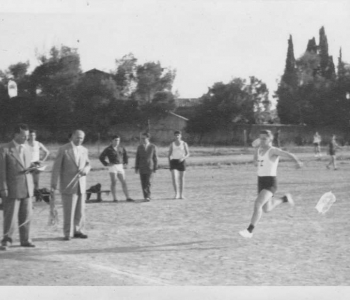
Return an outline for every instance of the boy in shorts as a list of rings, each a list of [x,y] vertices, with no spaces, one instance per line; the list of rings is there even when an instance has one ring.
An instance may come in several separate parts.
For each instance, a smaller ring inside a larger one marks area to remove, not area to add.
[[[117,178],[121,182],[123,191],[126,197],[126,201],[130,202],[135,201],[130,198],[126,182],[124,169],[127,167],[128,161],[128,156],[126,151],[124,147],[120,146],[120,137],[116,134],[112,139],[111,145],[104,149],[99,158],[101,162],[104,166],[108,166],[111,183],[111,190],[114,202],[118,202],[117,197]],[[107,163],[106,158],[109,158]]]
[[[297,165],[298,168],[301,168],[303,164],[295,155],[272,146],[273,138],[273,134],[268,130],[262,130],[260,133],[260,146],[255,150],[254,159],[255,164],[258,168],[258,195],[255,201],[254,210],[250,223],[247,229],[240,231],[239,233],[242,237],[249,238],[253,237],[253,231],[260,219],[263,212],[270,212],[277,206],[282,203],[288,203],[294,206],[294,202],[290,194],[287,194],[281,198],[277,199],[273,197],[277,190],[277,169],[280,156],[293,159]]]

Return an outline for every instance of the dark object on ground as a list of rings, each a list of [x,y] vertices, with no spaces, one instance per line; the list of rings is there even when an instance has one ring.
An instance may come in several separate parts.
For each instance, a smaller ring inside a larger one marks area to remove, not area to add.
[[[90,187],[87,191],[86,189],[86,202],[90,201],[90,198],[93,193],[97,194],[97,202],[101,202],[102,200],[102,193],[106,193],[107,195],[111,192],[109,190],[101,191],[101,184],[99,183],[95,185]]]
[[[50,190],[46,188],[41,188],[43,189],[35,189],[34,192],[34,196],[36,200],[36,202],[45,201],[47,203],[51,202],[50,201],[51,195]]]

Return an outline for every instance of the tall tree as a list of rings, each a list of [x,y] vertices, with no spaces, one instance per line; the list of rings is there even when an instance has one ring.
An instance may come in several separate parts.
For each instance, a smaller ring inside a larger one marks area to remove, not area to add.
[[[307,47],[306,51],[312,53],[317,54],[317,49],[318,49],[315,38],[314,37],[308,41]]]
[[[236,78],[225,84],[221,82],[215,83],[206,94],[202,96],[202,103],[198,108],[194,117],[189,120],[187,131],[194,132],[202,134],[208,131],[229,126],[233,123],[244,123],[253,124],[262,121],[262,113],[268,112],[269,106],[268,91],[265,83],[258,79],[252,76],[248,81],[240,78]]]
[[[157,92],[167,91],[171,91],[174,79],[176,75],[176,71],[171,69],[163,68],[159,62],[149,62],[138,66],[136,74],[137,80],[137,87],[135,93],[134,92],[135,99],[142,103],[149,103],[153,100],[154,96]]]
[[[282,123],[287,124],[293,124],[301,122],[300,111],[298,99],[296,93],[298,85],[298,78],[297,71],[296,62],[294,54],[294,47],[293,42],[292,35],[290,35],[288,40],[288,44],[286,61],[284,73],[279,84],[278,90],[276,91],[276,95],[278,98],[277,107],[278,115]]]
[[[74,94],[76,85],[81,74],[80,59],[76,49],[70,48],[62,45],[61,48],[53,47],[51,48],[49,56],[45,55],[38,56],[40,64],[33,72],[31,76],[32,88],[32,94],[35,96],[37,104],[40,108],[36,111],[46,110],[46,114],[42,117],[47,121],[46,123],[49,130],[54,133],[58,133],[61,128],[68,128],[65,130],[70,130],[74,121],[72,114],[74,113],[75,99]]]
[[[328,44],[328,40],[325,31],[324,27],[322,26],[319,31],[319,46],[320,66],[322,76],[326,78],[326,79],[330,79],[334,78],[335,74],[333,60],[329,55]]]
[[[128,53],[130,54],[125,55],[120,59],[116,60],[116,66],[117,64],[115,75],[115,80],[120,91],[121,96],[126,99],[129,98],[136,89],[137,83],[136,73],[137,71],[137,60],[132,53]]]

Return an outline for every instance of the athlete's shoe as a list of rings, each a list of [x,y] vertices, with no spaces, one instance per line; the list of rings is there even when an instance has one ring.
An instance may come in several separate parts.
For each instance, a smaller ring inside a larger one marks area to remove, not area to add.
[[[239,233],[242,237],[247,238],[252,238],[253,234],[253,233],[250,232],[246,229],[239,232]]]
[[[289,193],[285,195],[281,198],[286,202],[289,203],[290,206],[294,206],[294,204],[295,206],[294,201],[290,193]]]

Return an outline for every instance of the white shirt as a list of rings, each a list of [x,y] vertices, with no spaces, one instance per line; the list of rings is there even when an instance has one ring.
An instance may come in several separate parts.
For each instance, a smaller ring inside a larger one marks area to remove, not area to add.
[[[40,159],[40,145],[41,145],[38,141],[34,141],[33,143],[33,147],[32,145],[28,143],[29,148],[30,147],[32,154],[32,158],[31,162],[38,162]]]
[[[72,142],[71,142],[73,149],[73,151],[77,165],[79,162],[79,161],[81,150],[81,146],[77,146]]]
[[[178,147],[175,143],[174,141],[172,144],[172,149],[171,158],[174,159],[182,159],[185,155],[185,150],[184,141],[180,141],[180,145]]]
[[[278,156],[273,160],[270,159],[269,153],[273,147],[272,147],[266,151],[262,156],[261,153],[261,148],[258,149],[258,175],[259,177],[268,176],[277,176],[277,169],[279,161],[279,156]]]
[[[20,159],[21,159],[23,164],[25,164],[24,149],[25,145],[23,144],[19,144],[17,143],[13,140],[14,143],[17,151],[19,153]]]

